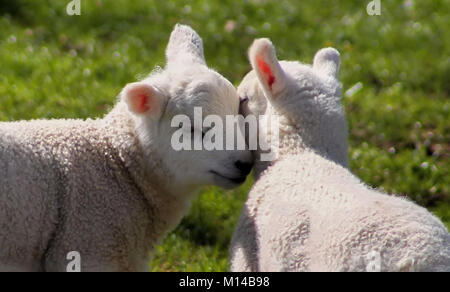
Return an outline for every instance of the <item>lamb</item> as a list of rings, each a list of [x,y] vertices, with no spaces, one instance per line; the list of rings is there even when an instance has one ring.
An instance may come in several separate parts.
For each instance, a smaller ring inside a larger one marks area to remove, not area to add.
[[[188,26],[177,25],[171,34],[166,53],[167,64],[164,69],[157,69],[145,79],[128,85],[122,91],[114,108],[103,119],[73,120],[38,120],[0,123],[0,271],[65,271],[69,262],[66,258],[70,251],[77,251],[81,257],[81,271],[148,271],[149,252],[166,234],[176,226],[189,208],[190,201],[200,185],[218,185],[229,189],[242,183],[251,168],[251,154],[249,150],[221,151],[175,151],[171,146],[171,137],[176,129],[171,126],[171,118],[179,114],[192,116],[195,106],[203,108],[206,113],[221,116],[238,114],[239,100],[236,90],[230,82],[206,65],[201,37]],[[195,133],[204,129],[192,128]]]
[[[237,91],[241,97],[248,97],[249,103],[242,111],[248,114],[279,116],[280,138],[275,160],[268,166],[262,161],[255,161],[255,175],[259,177],[248,196],[231,244],[231,271],[450,271],[450,236],[445,226],[425,209],[403,198],[387,195],[368,187],[349,171],[347,156],[347,128],[344,111],[340,103],[341,87],[337,77],[340,61],[340,54],[334,48],[325,48],[316,53],[312,67],[298,62],[278,61],[272,43],[267,39],[259,39],[254,42],[249,51],[249,57],[253,70],[243,80]],[[262,123],[260,130],[271,140],[271,132]]]

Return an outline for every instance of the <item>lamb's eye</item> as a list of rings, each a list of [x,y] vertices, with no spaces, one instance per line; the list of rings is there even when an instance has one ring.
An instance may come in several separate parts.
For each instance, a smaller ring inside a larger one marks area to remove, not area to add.
[[[249,101],[249,100],[248,96],[244,96],[246,97],[240,97],[240,105],[241,105]]]

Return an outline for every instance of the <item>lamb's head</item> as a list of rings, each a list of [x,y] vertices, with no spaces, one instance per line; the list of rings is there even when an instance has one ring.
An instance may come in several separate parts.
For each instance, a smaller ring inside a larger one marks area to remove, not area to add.
[[[318,51],[311,66],[292,61],[278,61],[274,47],[269,39],[259,39],[254,41],[249,50],[249,57],[253,70],[245,76],[238,89],[239,95],[249,100],[245,106],[245,110],[240,109],[247,114],[264,115],[277,115],[279,119],[280,141],[280,147],[283,147],[283,137],[287,140],[298,140],[301,147],[306,147],[322,154],[342,165],[347,166],[347,142],[348,132],[345,113],[341,104],[341,85],[337,77],[340,61],[340,56],[337,50],[330,48],[325,48]],[[262,132],[264,127],[260,125]]]
[[[151,153],[150,157],[158,157],[165,168],[170,173],[173,180],[169,183],[188,192],[202,185],[218,185],[225,188],[235,187],[243,183],[251,169],[252,161],[251,153],[247,149],[221,150],[220,146],[212,147],[207,146],[201,142],[218,140],[224,133],[226,116],[230,115],[237,116],[239,109],[239,98],[233,85],[221,75],[207,67],[204,56],[202,41],[198,34],[188,26],[177,25],[171,35],[166,52],[166,67],[155,71],[145,80],[127,85],[122,92],[122,98],[127,105],[135,120],[139,139],[144,149]],[[223,128],[217,127],[219,122],[223,122]],[[207,120],[211,114],[214,118]]]

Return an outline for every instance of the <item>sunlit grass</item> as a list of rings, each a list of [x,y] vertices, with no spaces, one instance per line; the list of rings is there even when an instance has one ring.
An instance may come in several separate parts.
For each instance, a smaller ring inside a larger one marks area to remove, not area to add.
[[[405,195],[434,212],[450,226],[450,100],[448,94],[450,90],[450,6],[448,0],[434,1],[382,1],[382,15],[370,17],[366,14],[364,1],[270,1],[260,0],[238,1],[215,1],[103,0],[83,1],[82,15],[69,17],[65,13],[65,6],[69,1],[43,0],[39,1],[21,0],[4,2],[0,2],[0,121],[39,118],[81,118],[102,116],[115,103],[115,98],[125,84],[148,74],[156,65],[164,66],[164,51],[170,31],[177,22],[189,24],[203,36],[208,64],[223,74],[237,85],[249,69],[246,52],[255,37],[270,37],[277,47],[280,59],[294,59],[310,63],[315,52],[324,46],[334,46],[341,52],[342,60],[340,77],[346,90],[360,81],[363,87],[351,96],[344,98],[350,126],[350,157],[352,170],[368,184],[391,193]],[[157,248],[150,266],[153,271],[223,271],[228,269],[228,251],[230,239],[251,182],[228,194],[216,188],[206,188],[195,202],[190,213],[176,230]]]

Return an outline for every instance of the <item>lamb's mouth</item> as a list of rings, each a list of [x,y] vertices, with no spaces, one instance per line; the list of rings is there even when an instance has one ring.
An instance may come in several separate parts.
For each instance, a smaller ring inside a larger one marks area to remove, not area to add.
[[[230,178],[226,176],[222,175],[215,171],[212,170],[209,172],[220,178],[228,181],[238,185],[243,183],[246,180],[246,176],[243,176],[234,178]]]

